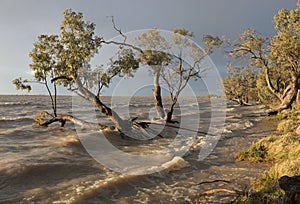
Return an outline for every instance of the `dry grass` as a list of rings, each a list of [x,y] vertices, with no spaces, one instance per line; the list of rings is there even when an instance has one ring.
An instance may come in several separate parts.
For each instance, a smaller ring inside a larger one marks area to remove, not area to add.
[[[269,171],[265,173],[259,178],[253,181],[251,187],[251,191],[243,203],[275,203],[280,201],[284,192],[280,188],[278,184],[278,180],[280,177],[285,175],[290,176],[300,175],[300,136],[295,133],[295,131],[300,125],[299,115],[292,113],[292,115],[285,114],[283,117],[287,119],[278,124],[278,131],[284,134],[281,135],[271,136],[262,139],[253,145],[245,152],[240,152],[236,154],[236,159],[254,162],[271,162],[272,165]]]

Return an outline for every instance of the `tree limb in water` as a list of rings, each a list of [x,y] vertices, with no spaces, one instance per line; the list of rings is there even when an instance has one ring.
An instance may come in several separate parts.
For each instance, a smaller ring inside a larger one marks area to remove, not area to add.
[[[70,115],[62,115],[54,117],[49,113],[46,111],[42,111],[35,115],[34,120],[35,122],[41,126],[47,126],[53,123],[58,122],[60,123],[62,127],[65,125],[66,121],[68,121],[80,126],[83,128],[94,129],[98,130],[102,130],[108,128],[108,126],[100,124],[88,122],[82,120]]]
[[[217,193],[221,193],[221,192],[225,193],[234,194],[239,194],[239,192],[233,190],[225,189],[211,189],[213,190],[209,190],[204,192],[200,194],[200,196],[211,195]]]
[[[231,182],[227,180],[217,179],[219,180],[207,181],[206,181],[198,183],[198,185],[206,184],[210,183],[221,182],[229,183]]]

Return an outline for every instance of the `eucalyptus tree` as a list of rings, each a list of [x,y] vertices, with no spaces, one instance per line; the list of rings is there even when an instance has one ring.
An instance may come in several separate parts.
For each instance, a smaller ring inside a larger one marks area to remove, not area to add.
[[[91,127],[93,125],[69,115],[56,115],[56,86],[59,85],[66,87],[70,91],[74,92],[91,103],[105,115],[109,120],[113,122],[117,130],[124,133],[132,131],[138,124],[131,121],[122,119],[121,117],[101,100],[101,91],[110,85],[114,77],[133,76],[133,73],[138,69],[139,63],[135,56],[132,49],[124,47],[124,43],[120,43],[116,42],[115,44],[120,46],[115,56],[108,65],[107,69],[98,68],[94,69],[91,68],[90,61],[98,52],[102,44],[110,44],[115,42],[106,41],[101,37],[95,35],[95,24],[84,21],[82,13],[77,13],[70,9],[64,10],[64,18],[61,24],[59,35],[40,35],[30,54],[32,61],[30,67],[34,74],[35,81],[43,82],[46,86],[50,96],[53,100],[55,106],[54,115],[43,112],[40,116],[50,115],[53,117],[46,121],[42,120],[40,125],[48,125],[53,122],[59,121],[63,125],[65,121],[69,120],[78,124]],[[14,81],[18,88],[30,88],[27,84],[28,80],[23,80],[19,78]],[[49,80],[53,83],[55,92],[54,99],[48,85]],[[103,125],[94,124],[99,128],[104,128]],[[127,136],[131,136],[129,133]]]
[[[290,108],[297,98],[300,99],[299,93],[300,63],[300,15],[299,2],[298,7],[292,10],[282,9],[274,16],[274,20],[276,35],[270,38],[263,37],[252,29],[247,29],[231,44],[232,48],[229,52],[232,57],[239,58],[247,58],[249,67],[255,67],[259,68],[264,79],[264,82],[260,81],[258,89],[262,89],[261,94],[266,93],[273,96],[278,101],[276,107],[271,110],[269,114],[273,114],[279,112],[284,109]]]
[[[203,38],[203,42],[206,44],[207,48],[203,49],[201,48],[192,41],[193,36],[194,37],[193,33],[183,28],[178,28],[173,30],[172,34],[172,38],[169,43],[169,47],[172,48],[167,52],[169,53],[170,61],[166,67],[162,71],[162,77],[163,81],[166,85],[170,95],[171,103],[169,108],[168,108],[166,120],[168,122],[175,122],[172,120],[173,116],[174,108],[178,101],[179,97],[182,92],[186,87],[191,79],[195,81],[203,77],[208,68],[204,62],[208,55],[212,53],[214,47],[219,47],[222,43],[220,39],[216,37],[208,36],[208,35]]]
[[[153,83],[154,87],[152,91],[154,98],[154,105],[155,105],[158,118],[163,119],[165,118],[165,113],[164,109],[161,95],[160,76],[164,66],[167,65],[170,60],[169,54],[165,52],[170,48],[166,40],[159,32],[156,28],[153,28],[143,33],[135,39],[135,44],[143,50],[139,56],[139,61],[143,64],[149,66],[153,74]]]
[[[240,105],[247,105],[251,102],[255,102],[259,100],[256,86],[257,74],[254,70],[248,68],[240,67],[235,67],[231,64],[227,64],[227,69],[228,75],[223,79],[223,83],[225,90],[225,92],[227,99],[237,102]]]
[[[30,83],[36,83],[43,84],[46,88],[47,91],[50,98],[53,115],[55,118],[57,115],[57,82],[53,83],[53,89],[50,88],[51,84],[49,78],[54,77],[56,73],[56,61],[55,57],[57,53],[58,47],[58,35],[39,35],[38,38],[38,42],[34,43],[34,47],[32,51],[29,55],[32,60],[32,64],[29,65],[34,74],[34,81],[27,80],[23,80],[21,77],[13,80],[13,84],[15,84],[18,90],[19,89],[31,91]]]
[[[175,105],[178,101],[178,97],[187,85],[190,79],[198,80],[205,71],[205,67],[202,63],[207,56],[212,52],[214,46],[218,46],[222,43],[220,39],[209,36],[204,37],[204,41],[207,46],[206,50],[201,49],[194,43],[191,40],[194,34],[183,28],[173,29],[171,38],[167,38],[161,33],[157,29],[153,28],[148,31],[143,33],[135,39],[136,44],[144,51],[139,56],[140,62],[150,67],[153,74],[154,82],[154,88],[152,92],[154,96],[154,102],[157,112],[158,117],[164,119],[168,122],[173,122],[172,119]],[[165,84],[169,92],[171,102],[170,107],[167,108],[167,112],[166,114],[161,96],[161,90],[160,83]]]

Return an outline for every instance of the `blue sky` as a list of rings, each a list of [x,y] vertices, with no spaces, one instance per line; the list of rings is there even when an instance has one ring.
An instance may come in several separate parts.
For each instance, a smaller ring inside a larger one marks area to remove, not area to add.
[[[26,78],[30,78],[29,70],[30,59],[28,55],[32,48],[39,34],[51,34],[59,32],[59,26],[63,17],[62,13],[67,7],[83,13],[86,20],[96,23],[96,34],[102,36],[108,39],[118,34],[113,30],[110,19],[106,16],[114,16],[116,22],[123,32],[127,32],[135,30],[146,29],[155,27],[160,29],[169,30],[180,27],[184,27],[189,30],[194,32],[195,38],[195,42],[200,43],[203,35],[208,34],[221,36],[225,35],[232,38],[245,29],[250,27],[258,31],[264,35],[270,35],[274,34],[272,19],[274,15],[279,9],[284,8],[292,9],[296,7],[297,0],[188,0],[153,0],[151,1],[141,0],[52,0],[1,0],[0,3],[0,54],[1,58],[0,63],[0,94],[25,94],[25,92],[15,90],[15,87],[10,83],[13,79],[19,76]],[[220,52],[212,55],[212,59],[220,71],[221,75],[225,76],[225,67],[226,61]],[[40,86],[33,89],[32,94],[41,94],[45,93]]]

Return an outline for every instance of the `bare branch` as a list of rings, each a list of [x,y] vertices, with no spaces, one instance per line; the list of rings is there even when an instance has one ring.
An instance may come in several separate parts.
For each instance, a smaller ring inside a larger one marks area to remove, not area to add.
[[[125,43],[127,39],[127,36],[122,33],[121,29],[117,27],[115,23],[114,16],[108,16],[106,17],[110,17],[114,28],[124,39],[123,43]]]

